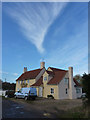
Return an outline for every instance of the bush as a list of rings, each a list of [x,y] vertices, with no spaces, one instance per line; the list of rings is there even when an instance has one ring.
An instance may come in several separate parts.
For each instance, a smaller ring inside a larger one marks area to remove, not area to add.
[[[53,95],[47,95],[48,98],[50,98],[54,99]]]
[[[82,81],[83,88],[86,94],[86,96],[87,100],[86,101],[89,106],[90,104],[90,74],[85,74],[87,73],[83,74]]]

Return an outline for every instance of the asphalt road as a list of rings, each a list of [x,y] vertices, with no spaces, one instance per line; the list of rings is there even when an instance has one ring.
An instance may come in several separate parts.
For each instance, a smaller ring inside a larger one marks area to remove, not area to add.
[[[41,111],[39,111],[31,107],[28,103],[24,102],[19,102],[21,101],[18,102],[10,100],[11,99],[5,99],[5,97],[2,101],[2,118],[47,118],[47,117],[43,115],[45,114]],[[18,99],[16,100],[18,101]]]

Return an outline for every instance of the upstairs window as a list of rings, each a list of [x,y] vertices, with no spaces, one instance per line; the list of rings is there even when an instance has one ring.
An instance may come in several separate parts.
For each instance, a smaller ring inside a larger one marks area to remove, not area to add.
[[[64,83],[67,84],[68,84],[68,78],[64,78]]]
[[[29,85],[29,81],[28,79],[28,83]]]
[[[44,79],[45,82],[47,80],[47,76],[45,76]]]
[[[20,81],[18,81],[18,84],[20,84]]]
[[[51,88],[51,94],[54,93],[54,88]]]

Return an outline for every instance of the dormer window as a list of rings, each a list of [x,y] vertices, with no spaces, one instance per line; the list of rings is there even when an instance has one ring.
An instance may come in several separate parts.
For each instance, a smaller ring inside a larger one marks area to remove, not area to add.
[[[45,82],[47,80],[47,76],[45,76],[44,79]]]

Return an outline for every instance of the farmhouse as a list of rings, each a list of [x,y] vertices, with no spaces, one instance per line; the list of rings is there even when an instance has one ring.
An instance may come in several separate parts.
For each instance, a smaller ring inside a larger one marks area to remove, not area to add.
[[[56,68],[50,67],[48,67],[47,71],[45,68],[45,62],[41,62],[40,64],[40,68],[38,69],[33,70],[29,71],[28,72],[26,67],[24,67],[24,73],[22,73],[22,74],[16,81],[16,91],[17,91],[23,87],[36,87],[37,90],[37,94],[39,97],[43,97],[47,98],[49,94],[50,95],[51,95],[56,99],[75,99],[81,96],[82,92],[82,88],[78,82],[74,79],[73,78],[73,67],[69,67],[68,70],[64,70]]]

